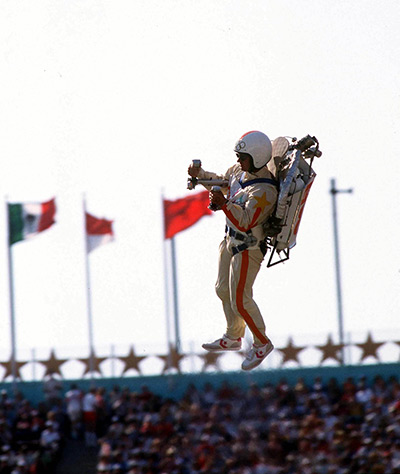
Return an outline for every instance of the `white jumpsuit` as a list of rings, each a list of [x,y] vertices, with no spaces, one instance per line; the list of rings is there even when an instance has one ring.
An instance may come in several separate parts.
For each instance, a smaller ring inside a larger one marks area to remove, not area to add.
[[[265,239],[262,224],[273,211],[275,206],[278,194],[277,187],[274,183],[272,175],[265,166],[256,173],[243,172],[238,163],[230,168],[223,176],[201,170],[198,178],[203,179],[223,179],[228,181],[228,186],[225,191],[228,202],[221,208],[226,216],[227,233],[220,245],[220,251],[218,277],[216,284],[216,292],[222,302],[227,324],[226,334],[233,339],[244,337],[246,323],[252,333],[255,345],[265,345],[269,340],[265,333],[265,324],[259,309],[253,298],[253,285],[264,257],[264,253],[260,249],[260,244]]]

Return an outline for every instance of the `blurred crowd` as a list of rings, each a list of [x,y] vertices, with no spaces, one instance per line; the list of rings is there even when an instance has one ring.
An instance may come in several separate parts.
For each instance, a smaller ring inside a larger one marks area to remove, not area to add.
[[[158,473],[189,474],[205,473],[210,474],[400,474],[400,384],[394,377],[385,382],[380,376],[369,385],[364,377],[356,381],[351,378],[341,385],[333,378],[325,386],[318,377],[310,387],[301,379],[291,388],[284,379],[276,386],[269,384],[261,387],[254,385],[246,389],[225,383],[217,389],[208,384],[200,389],[192,385],[181,400],[164,399],[152,393],[144,387],[140,393],[131,393],[128,389],[120,390],[116,387],[109,395],[107,410],[110,418],[105,434],[99,438],[99,452],[98,473],[117,474],[154,474]]]
[[[5,389],[1,390],[0,399],[0,474],[48,474],[53,473],[60,456],[65,437],[66,426],[68,421],[63,409],[61,390],[62,386],[60,382],[51,376],[44,384],[44,398],[36,407],[18,391],[10,390],[11,394]]]
[[[107,392],[102,386],[84,391],[74,384],[63,394],[58,380],[51,377],[44,384],[45,400],[35,408],[20,393],[11,399],[4,390],[0,398],[0,474],[37,474],[54,472],[66,439],[77,439],[89,450],[98,450],[97,473],[112,474],[400,474],[400,384],[396,377],[385,380],[379,376],[372,380],[348,378],[343,384],[334,379],[325,384],[317,377],[310,385],[300,378],[295,385],[289,385],[284,379],[275,385],[270,384],[242,387],[223,382],[220,386],[205,385],[200,388],[191,384],[181,399],[163,397],[154,393],[145,386],[136,392],[118,385]]]

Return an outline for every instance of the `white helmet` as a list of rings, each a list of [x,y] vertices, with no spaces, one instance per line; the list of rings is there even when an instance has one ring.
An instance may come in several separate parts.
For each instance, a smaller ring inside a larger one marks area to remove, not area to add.
[[[251,131],[246,133],[236,142],[235,146],[234,151],[238,153],[248,153],[253,158],[254,168],[260,168],[268,163],[271,158],[272,152],[272,145],[270,140],[267,135],[261,132],[257,131]]]

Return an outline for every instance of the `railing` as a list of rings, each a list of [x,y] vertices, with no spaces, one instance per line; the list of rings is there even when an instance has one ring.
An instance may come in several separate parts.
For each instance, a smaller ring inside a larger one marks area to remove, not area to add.
[[[92,359],[86,349],[74,347],[53,349],[47,348],[22,350],[17,353],[16,374],[17,380],[30,381],[42,380],[52,373],[64,379],[73,379],[107,377],[119,377],[141,375],[156,375],[174,373],[197,373],[213,371],[239,370],[244,354],[250,346],[250,342],[245,340],[241,351],[236,353],[209,353],[201,349],[201,342],[184,343],[179,354],[174,347],[167,348],[165,344],[139,345],[134,344],[130,346],[114,345],[107,347],[97,347]],[[257,370],[298,367],[311,367],[333,365],[357,365],[400,362],[400,335],[398,330],[384,332],[348,333],[344,343],[345,364],[342,361],[342,347],[331,334],[320,336],[277,336],[272,338],[276,348]],[[13,381],[12,365],[11,361],[4,352],[0,352],[0,381]],[[390,334],[395,337],[386,337]]]

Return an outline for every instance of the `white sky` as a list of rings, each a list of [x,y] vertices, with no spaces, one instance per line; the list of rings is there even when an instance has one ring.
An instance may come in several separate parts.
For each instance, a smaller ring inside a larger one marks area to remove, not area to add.
[[[280,346],[292,335],[296,344],[324,344],[328,333],[338,334],[330,179],[336,177],[338,189],[353,188],[355,193],[338,195],[338,206],[345,328],[356,342],[363,342],[370,329],[378,340],[400,340],[399,184],[400,64],[398,49],[400,42],[400,3],[396,0],[354,0],[327,2],[308,0],[229,0],[148,0],[144,1],[0,0],[0,192],[12,202],[41,201],[57,196],[57,224],[36,239],[13,246],[15,300],[18,351],[22,359],[33,347],[46,358],[49,347],[55,347],[58,355],[85,355],[88,341],[83,236],[82,196],[85,192],[89,213],[115,220],[116,241],[93,252],[90,262],[95,346],[99,354],[107,353],[111,343],[122,356],[133,343],[137,352],[162,353],[166,339],[166,324],[161,195],[173,200],[191,193],[186,190],[187,168],[192,159],[201,159],[206,170],[224,172],[235,160],[233,144],[244,132],[259,128],[271,137],[316,135],[324,155],[313,164],[318,176],[310,193],[296,245],[289,262],[267,270],[264,263],[254,290],[271,338]],[[200,343],[220,337],[225,327],[221,305],[214,292],[219,242],[224,234],[224,215],[217,213],[176,236],[179,290],[180,328],[183,347],[201,352]],[[2,361],[9,357],[10,339],[5,229],[2,225],[0,332]],[[0,217],[5,224],[5,206],[1,207]]]

